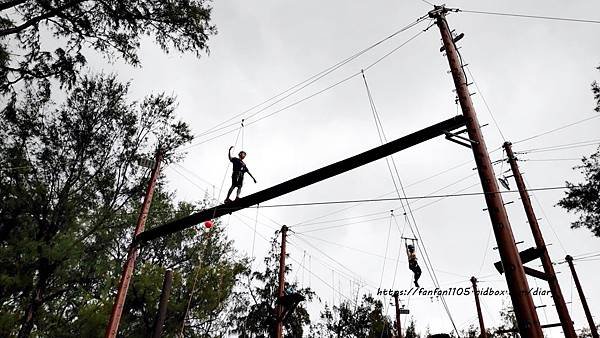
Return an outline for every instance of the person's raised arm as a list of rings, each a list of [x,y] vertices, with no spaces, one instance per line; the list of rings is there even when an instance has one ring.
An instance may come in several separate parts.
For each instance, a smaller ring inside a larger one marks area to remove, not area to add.
[[[228,153],[228,157],[230,161],[232,160],[231,151],[234,147],[232,146],[230,146]]]

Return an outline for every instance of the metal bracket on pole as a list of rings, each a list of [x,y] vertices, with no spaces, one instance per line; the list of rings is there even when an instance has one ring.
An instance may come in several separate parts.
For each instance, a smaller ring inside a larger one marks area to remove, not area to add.
[[[469,140],[471,139],[458,135],[464,133],[468,130],[464,129],[454,133],[447,131],[444,132],[445,136],[446,139],[450,141],[466,147],[471,149],[471,144],[478,144],[478,142],[477,141]],[[454,139],[456,138],[467,142],[469,143],[462,142],[458,140]]]
[[[545,273],[535,269],[524,266],[524,270],[526,274],[540,279],[548,281],[549,278],[548,277]]]

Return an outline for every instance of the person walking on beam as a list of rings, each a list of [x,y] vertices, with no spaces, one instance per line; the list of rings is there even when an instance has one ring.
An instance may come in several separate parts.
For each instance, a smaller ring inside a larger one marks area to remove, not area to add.
[[[232,180],[231,186],[227,194],[225,201],[225,203],[231,202],[230,196],[234,189],[237,188],[236,199],[239,198],[243,184],[244,173],[248,173],[255,183],[258,183],[252,174],[251,174],[243,160],[246,156],[246,152],[242,150],[238,153],[238,157],[231,157],[231,150],[235,147],[231,146],[228,152],[228,157],[232,164],[233,165]]]

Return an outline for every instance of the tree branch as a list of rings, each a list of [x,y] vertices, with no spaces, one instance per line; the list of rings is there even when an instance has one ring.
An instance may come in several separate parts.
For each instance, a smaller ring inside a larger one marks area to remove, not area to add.
[[[6,36],[12,34],[18,33],[38,23],[43,20],[56,16],[61,12],[65,10],[78,5],[89,0],[74,0],[63,5],[52,9],[45,13],[36,17],[30,19],[18,26],[2,30],[0,30],[0,36]]]
[[[10,8],[17,6],[26,2],[28,0],[10,0],[8,1],[7,1],[0,3],[0,11],[3,11]]]

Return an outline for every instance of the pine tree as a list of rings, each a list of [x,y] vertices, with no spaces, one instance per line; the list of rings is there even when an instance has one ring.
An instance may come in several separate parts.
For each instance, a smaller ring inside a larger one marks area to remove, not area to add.
[[[0,112],[4,127],[0,131],[0,156],[3,168],[0,172],[0,337],[48,336],[52,337],[79,336],[91,337],[102,335],[114,297],[114,293],[148,179],[149,170],[137,164],[140,159],[153,157],[159,143],[165,154],[165,166],[181,157],[173,152],[191,139],[188,125],[175,119],[175,99],[162,94],[149,96],[140,102],[128,101],[128,85],[119,83],[113,75],[84,76],[62,102],[51,102],[47,92],[28,86],[21,102],[14,101]],[[143,247],[127,300],[122,327],[127,336],[140,336],[151,327],[165,268],[175,268],[175,281],[165,331],[174,333],[183,319],[183,305],[189,298],[192,279],[199,262],[203,262],[200,287],[196,291],[191,308],[193,328],[187,336],[196,336],[221,329],[218,324],[224,321],[233,287],[240,273],[246,270],[245,263],[216,228],[209,241],[198,241],[194,231],[182,232]],[[147,223],[148,228],[188,214],[204,205],[173,204],[171,195],[159,183]]]
[[[588,157],[582,158],[582,164],[574,168],[582,173],[584,177],[584,183],[576,183],[566,182],[568,189],[565,196],[557,204],[570,212],[573,212],[579,215],[579,219],[572,223],[571,228],[578,228],[584,227],[589,229],[595,236],[600,237],[600,147],[596,152]],[[600,112],[600,85],[595,81],[592,85],[592,90],[596,104],[595,112]]]

